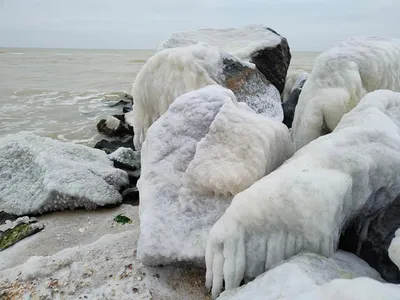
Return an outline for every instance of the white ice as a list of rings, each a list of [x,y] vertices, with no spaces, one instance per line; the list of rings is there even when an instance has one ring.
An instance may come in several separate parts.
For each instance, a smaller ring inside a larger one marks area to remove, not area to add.
[[[259,276],[254,280],[239,288],[223,292],[217,299],[222,300],[295,300],[298,296],[308,292],[318,290],[318,287],[338,278],[344,279],[350,279],[360,277],[369,277],[375,280],[383,281],[378,272],[373,269],[365,262],[353,254],[339,251],[329,258],[311,253],[302,253],[283,262],[274,268]],[[322,297],[316,299],[321,300],[326,298]],[[338,296],[337,300],[342,299]]]
[[[400,39],[373,37],[355,37],[339,43],[334,47],[318,56],[315,60],[313,69],[310,76],[303,87],[295,112],[291,133],[292,139],[298,149],[327,132],[332,131],[336,126],[344,114],[348,112],[357,105],[362,97],[368,93],[378,89],[386,89],[400,92]]]
[[[398,229],[395,234],[395,236],[390,245],[388,250],[389,258],[396,264],[400,272],[400,229]]]
[[[25,132],[21,132],[0,139],[0,210],[12,214],[21,215],[81,207],[91,209],[96,207],[120,202],[122,198],[118,190],[129,183],[127,173],[114,167],[112,162],[103,151],[90,148],[86,146],[63,142]]]
[[[293,149],[286,126],[281,123],[255,113],[246,104],[237,102],[233,92],[218,85],[212,85],[183,95],[175,100],[166,113],[159,118],[150,128],[141,152],[142,164],[141,176],[137,184],[140,195],[140,211],[141,231],[138,247],[138,256],[145,264],[152,265],[186,262],[204,265],[205,248],[209,229],[225,211],[234,195],[243,190],[272,170],[293,154]]]
[[[174,33],[165,41],[159,46],[158,51],[168,48],[183,47],[202,42],[215,46],[216,46],[224,51],[244,60],[249,60],[252,54],[257,51],[269,47],[273,47],[280,43],[282,38],[278,35],[269,30],[266,26],[259,24],[255,24],[237,28],[227,28],[219,29],[211,28],[186,31]]]
[[[211,229],[206,252],[206,264],[207,268],[206,283],[208,287],[212,287],[214,297],[220,293],[224,279],[226,289],[236,288],[244,277],[253,278],[274,266],[278,262],[288,258],[302,251],[309,251],[328,256],[332,255],[336,249],[341,231],[347,222],[357,214],[362,219],[376,215],[388,206],[400,193],[400,93],[381,90],[369,94],[362,99],[359,105],[343,117],[333,133],[319,138],[297,152],[279,168],[255,183],[251,187],[235,196],[226,212]]]
[[[290,94],[297,88],[299,88],[300,84],[308,79],[309,75],[309,73],[301,69],[295,69],[297,70],[289,71],[286,78],[284,90],[282,94],[282,102],[286,102],[288,99]]]

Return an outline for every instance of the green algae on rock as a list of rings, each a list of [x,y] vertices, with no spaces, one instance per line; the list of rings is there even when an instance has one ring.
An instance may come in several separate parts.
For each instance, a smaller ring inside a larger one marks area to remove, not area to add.
[[[13,245],[19,241],[40,231],[45,227],[41,224],[27,224],[23,223],[18,225],[13,228],[8,229],[4,232],[0,232],[0,251],[2,251],[7,248]]]

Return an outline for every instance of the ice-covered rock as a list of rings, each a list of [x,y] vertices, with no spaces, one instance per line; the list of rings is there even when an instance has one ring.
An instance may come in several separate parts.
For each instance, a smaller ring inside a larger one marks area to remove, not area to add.
[[[175,100],[167,112],[158,119],[150,128],[141,153],[141,176],[137,184],[140,194],[140,211],[141,231],[138,246],[138,256],[145,264],[153,265],[183,262],[204,265],[204,254],[209,229],[224,212],[234,195],[248,188],[251,184],[276,168],[293,153],[293,146],[290,141],[287,127],[281,123],[256,113],[245,104],[237,102],[232,91],[217,85],[213,85],[183,95]]]
[[[129,135],[133,135],[133,128],[127,124],[126,124],[124,119],[124,115],[117,115],[113,116],[107,116],[106,119],[101,119],[97,125],[97,127],[98,131],[108,136],[116,136]]]
[[[396,264],[400,271],[400,227],[396,232],[394,237],[389,247],[388,251],[390,259]]]
[[[291,258],[265,273],[259,276],[253,281],[239,288],[223,292],[218,299],[221,300],[245,300],[249,299],[254,300],[296,300],[297,296],[309,291],[316,290],[319,286],[338,278],[344,278],[348,279],[360,277],[369,277],[375,280],[383,281],[377,272],[366,263],[352,254],[340,251],[328,258],[312,253],[303,253]],[[317,300],[326,299],[322,297]]]
[[[138,74],[134,82],[132,91],[135,101],[132,112],[126,114],[126,122],[133,126],[135,134],[134,141],[135,148],[140,150],[148,128],[164,113],[168,110],[169,105],[178,97],[183,94],[210,85],[219,84],[233,91],[238,101],[247,103],[250,107],[258,113],[263,114],[279,121],[283,121],[283,112],[279,92],[273,85],[269,83],[261,72],[256,69],[254,65],[240,60],[226,53],[222,52],[219,48],[202,43],[186,47],[167,49],[159,52],[149,59]]]
[[[78,207],[85,207],[89,209],[104,205],[117,203],[122,200],[119,189],[128,184],[128,177],[126,172],[114,168],[112,162],[104,152],[81,145],[66,143],[51,139],[37,136],[31,133],[23,132],[8,136],[0,139],[0,210],[18,215],[32,214]]]
[[[295,300],[322,300],[320,299],[329,300],[374,300],[381,299],[400,300],[400,285],[397,285],[379,282],[369,278],[361,277],[350,280],[346,279],[337,279],[330,282],[307,293],[302,294],[298,297],[292,298]]]
[[[243,60],[253,62],[257,67],[274,86],[282,93],[285,85],[285,79],[291,58],[290,49],[287,40],[272,29],[260,24],[255,24],[237,28],[212,29],[214,28],[194,30],[174,33],[165,41],[160,45],[158,51],[168,48],[183,47],[201,42],[216,46],[224,51],[233,55]]]
[[[206,250],[207,286],[213,286],[213,294],[217,295],[220,291],[224,279],[226,289],[236,288],[244,277],[253,278],[269,269],[275,264],[302,251],[314,252],[330,257],[337,248],[341,232],[352,219],[360,218],[362,229],[359,242],[363,240],[368,230],[369,219],[378,215],[393,202],[400,193],[400,93],[384,90],[367,94],[351,112],[345,115],[333,132],[314,141],[297,152],[279,168],[255,183],[251,187],[235,196],[226,212],[211,229]]]
[[[289,98],[290,94],[292,94],[294,90],[299,89],[301,89],[305,82],[308,78],[309,77],[309,73],[301,69],[295,69],[297,70],[289,71],[286,78],[286,79],[284,91],[282,93],[282,103],[286,102]]]
[[[369,265],[379,272],[386,281],[393,283],[400,283],[400,272],[394,261],[389,256],[388,250],[391,243],[395,236],[395,232],[400,226],[400,197],[396,197],[398,198],[391,204],[378,216],[374,219],[370,218],[365,222],[369,223],[367,234],[363,234],[363,242],[359,244],[359,238],[362,231],[360,229],[360,219],[356,218],[346,227],[340,238],[339,248],[356,254],[362,259],[366,261]]]
[[[318,56],[315,60],[312,72],[304,85],[298,101],[294,117],[291,135],[297,150],[320,136],[332,131],[337,126],[343,115],[355,107],[366,94],[375,90],[384,89],[400,92],[400,39],[368,36],[364,37],[354,37],[340,43]]]

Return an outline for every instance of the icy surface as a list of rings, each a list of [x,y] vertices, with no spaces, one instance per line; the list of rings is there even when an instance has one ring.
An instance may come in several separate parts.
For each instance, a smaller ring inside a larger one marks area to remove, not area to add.
[[[115,117],[113,116],[107,116],[106,121],[106,126],[111,129],[116,130],[117,130],[120,125],[121,121]]]
[[[168,48],[183,47],[202,42],[215,46],[216,46],[224,51],[244,60],[249,60],[252,53],[268,47],[273,47],[279,44],[282,38],[270,30],[265,26],[260,24],[256,24],[238,28],[212,29],[214,28],[195,30],[173,33],[170,38],[163,42],[159,47],[158,51]]]
[[[362,97],[368,93],[378,89],[385,89],[400,92],[400,39],[373,37],[355,37],[342,42],[317,57],[311,75],[303,87],[296,109],[291,134],[297,150],[325,133],[325,131],[332,131],[336,126],[344,114],[348,112],[357,105]]]
[[[18,134],[11,135],[0,139],[0,210],[12,214],[21,215],[79,207],[94,208],[98,205],[102,205],[116,203],[122,200],[121,196],[118,191],[120,187],[128,184],[128,177],[125,171],[114,168],[112,162],[103,151],[84,146],[61,142],[48,138],[40,137],[30,133],[23,132]]]
[[[132,89],[132,93],[134,100],[133,110],[125,115],[125,121],[135,129],[134,144],[136,149],[140,150],[148,128],[164,113],[168,110],[169,105],[180,95],[210,85],[218,84],[232,89],[236,95],[238,101],[243,101],[258,112],[266,115],[279,121],[283,121],[283,113],[280,102],[280,96],[278,90],[266,80],[263,74],[256,69],[254,65],[237,59],[223,52],[219,48],[201,43],[186,47],[167,49],[157,53],[147,61],[135,79]]]
[[[392,241],[389,247],[388,251],[390,259],[396,264],[400,272],[400,229],[398,229],[395,234],[395,238]]]
[[[311,253],[303,253],[298,255],[279,265],[273,269],[261,275],[254,280],[239,288],[222,293],[218,300],[245,300],[249,299],[254,300],[295,300],[301,294],[310,291],[316,290],[318,286],[329,282],[334,279],[341,278],[349,279],[364,276],[372,278],[376,280],[382,281],[380,275],[365,262],[350,253],[339,251],[330,258]],[[317,300],[326,299],[322,297]],[[341,299],[340,297],[335,299]]]
[[[204,256],[207,237],[210,228],[223,213],[235,194],[243,190],[278,166],[293,153],[293,146],[290,141],[287,128],[281,123],[255,113],[245,103],[237,103],[234,95],[230,90],[214,85],[185,94],[175,100],[167,112],[151,126],[141,152],[142,160],[142,174],[137,184],[140,194],[140,210],[141,232],[138,247],[139,258],[145,263],[151,265],[186,262],[204,265]]]
[[[275,264],[302,251],[309,251],[328,256],[332,255],[336,249],[341,231],[346,223],[356,215],[364,220],[368,217],[375,216],[387,207],[400,193],[400,93],[381,90],[369,94],[362,99],[359,105],[343,117],[333,133],[319,138],[297,152],[279,168],[255,183],[251,187],[235,196],[225,213],[211,229],[206,251],[207,287],[212,285],[214,296],[220,292],[223,279],[227,289],[236,288],[244,277],[253,278],[269,269]]]
[[[360,277],[352,280],[344,279],[336,279],[308,293],[305,293],[293,299],[296,300],[339,300],[375,300],[379,299],[396,300],[400,300],[400,285],[391,284],[378,282],[369,278]]]
[[[289,72],[286,78],[285,86],[284,90],[282,94],[282,102],[286,102],[288,100],[289,96],[295,89],[300,87],[301,83],[303,83],[308,79],[309,75],[309,73],[301,69],[299,69]]]

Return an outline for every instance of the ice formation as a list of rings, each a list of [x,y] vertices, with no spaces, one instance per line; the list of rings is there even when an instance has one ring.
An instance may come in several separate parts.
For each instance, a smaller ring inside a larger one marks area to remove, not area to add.
[[[306,80],[308,79],[309,75],[309,73],[301,69],[296,69],[296,70],[289,72],[286,78],[286,80],[284,90],[282,94],[282,102],[286,102],[288,99],[290,94],[297,88],[301,88]]]
[[[173,33],[170,37],[159,46],[158,51],[161,51],[168,48],[183,47],[189,46],[201,42],[216,46],[224,51],[233,55],[243,60],[250,60],[253,53],[262,49],[276,47],[281,41],[282,37],[277,34],[266,26],[255,24],[237,28],[214,29],[212,28],[186,31]]]
[[[383,90],[379,90],[366,95],[350,113],[346,114],[333,132],[314,141],[297,152],[279,168],[255,183],[251,187],[235,196],[226,212],[216,223],[210,232],[206,250],[206,286],[212,287],[214,296],[220,292],[224,279],[226,289],[237,288],[243,277],[254,278],[277,263],[302,251],[316,252],[325,256],[331,256],[336,250],[342,228],[355,216],[367,221],[382,212],[400,193],[400,93]]]
[[[329,300],[375,300],[379,299],[396,300],[400,300],[400,285],[382,283],[369,278],[361,277],[360,278],[350,279],[336,279],[310,292],[302,294],[298,297],[292,298],[295,300],[322,300],[320,299]]]
[[[128,184],[128,177],[126,172],[114,168],[112,162],[104,152],[81,145],[66,143],[47,138],[37,136],[31,133],[24,132],[12,135],[0,139],[0,211],[18,215],[31,214],[78,207],[94,208],[98,205],[102,206],[108,204],[116,203],[122,200],[121,196],[118,191],[121,187]]]
[[[400,229],[398,229],[395,234],[395,236],[390,245],[388,251],[390,259],[396,264],[400,271]]]
[[[352,38],[342,42],[336,46],[317,57],[311,74],[304,85],[296,108],[291,135],[297,150],[325,133],[332,131],[339,122],[342,116],[356,106],[364,95],[378,89],[386,89],[394,91],[400,91],[400,39],[373,37],[367,37]]]
[[[150,128],[141,152],[142,163],[141,176],[137,184],[140,194],[140,213],[141,231],[138,246],[138,256],[144,264],[153,265],[186,262],[204,266],[204,257],[206,242],[209,230],[223,213],[235,194],[245,189],[281,164],[294,153],[287,128],[281,123],[255,113],[246,104],[237,102],[233,92],[218,85],[214,85],[187,93],[177,98],[166,113],[159,118]]]
[[[126,122],[135,129],[134,144],[136,149],[140,150],[148,128],[164,113],[168,110],[169,105],[179,96],[187,92],[210,85],[219,84],[232,90],[235,94],[239,102],[245,102],[258,113],[264,114],[279,121],[283,121],[283,114],[278,90],[266,80],[264,76],[251,64],[240,60],[223,52],[217,47],[200,43],[187,47],[167,49],[156,54],[149,59],[138,74],[133,84],[132,93],[135,102],[132,111],[125,115]]]
[[[218,299],[223,300],[294,300],[299,295],[318,289],[318,287],[338,278],[344,278],[348,279],[360,277],[369,277],[375,280],[382,281],[380,275],[365,262],[354,255],[346,252],[339,251],[330,258],[311,253],[302,253],[284,262],[273,269],[259,276],[253,281],[239,288],[223,292]],[[322,297],[317,300],[326,299]],[[335,299],[341,299],[340,297]]]

